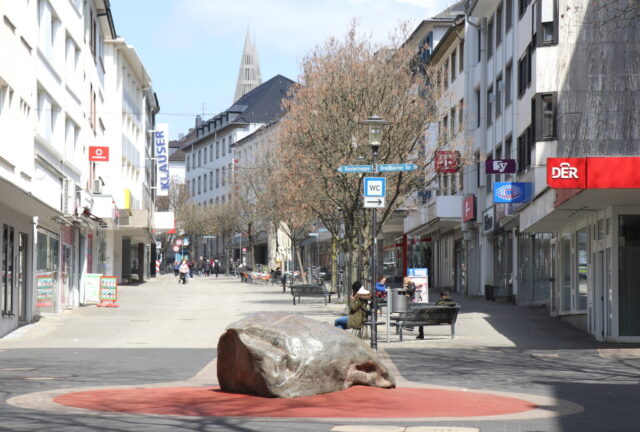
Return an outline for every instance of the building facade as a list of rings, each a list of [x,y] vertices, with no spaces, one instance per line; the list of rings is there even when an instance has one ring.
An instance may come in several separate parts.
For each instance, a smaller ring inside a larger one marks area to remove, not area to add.
[[[116,34],[108,0],[80,1],[39,0],[27,2],[0,2],[3,22],[0,26],[0,127],[4,140],[0,148],[0,247],[2,259],[0,336],[43,314],[52,313],[90,301],[86,288],[87,275],[99,272],[99,259],[105,251],[100,242],[100,232],[109,225],[94,212],[94,196],[97,173],[96,150],[115,148],[108,130],[109,82],[113,76],[107,73],[108,59],[106,41],[116,39]],[[136,107],[136,112],[144,112],[144,107]],[[104,157],[105,153],[101,150],[97,156]]]

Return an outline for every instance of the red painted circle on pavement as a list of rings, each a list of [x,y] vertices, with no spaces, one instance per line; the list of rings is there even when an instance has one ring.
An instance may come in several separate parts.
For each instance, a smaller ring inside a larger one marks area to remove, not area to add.
[[[538,408],[535,404],[521,399],[474,392],[433,389],[411,388],[384,389],[363,386],[354,386],[344,391],[304,397],[286,399],[280,398],[266,398],[224,392],[215,387],[183,387],[98,390],[70,393],[55,397],[54,402],[62,405],[100,411],[163,415],[232,417],[313,418],[409,418],[486,416],[518,413]]]

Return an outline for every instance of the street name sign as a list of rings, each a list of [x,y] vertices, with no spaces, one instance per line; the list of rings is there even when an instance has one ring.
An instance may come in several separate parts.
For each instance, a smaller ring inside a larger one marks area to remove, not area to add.
[[[384,197],[380,197],[366,198],[365,196],[364,201],[364,208],[384,208],[385,206],[385,199]]]
[[[373,166],[371,165],[348,165],[344,166],[340,166],[337,170],[341,173],[366,173],[373,172]]]
[[[382,177],[365,177],[364,180],[364,198],[379,197],[384,198],[386,194],[386,178]]]
[[[378,165],[378,172],[393,172],[412,171],[418,168],[416,164],[408,163],[402,164],[382,164]]]

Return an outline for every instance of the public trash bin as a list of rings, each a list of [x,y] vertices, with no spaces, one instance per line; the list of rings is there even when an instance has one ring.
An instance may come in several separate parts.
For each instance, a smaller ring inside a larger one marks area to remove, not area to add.
[[[405,296],[405,292],[404,288],[392,288],[390,291],[391,313],[398,313],[407,311],[408,298]]]

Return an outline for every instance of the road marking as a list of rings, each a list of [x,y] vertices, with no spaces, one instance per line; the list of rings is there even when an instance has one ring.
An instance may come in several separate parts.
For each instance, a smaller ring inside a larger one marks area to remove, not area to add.
[[[0,368],[0,371],[28,371],[35,370],[35,368]]]
[[[345,425],[343,426],[337,426],[330,430],[333,432],[480,432],[479,428],[457,427],[435,426],[404,427],[400,426],[365,425]]]
[[[35,381],[43,381],[52,380],[56,380],[59,378],[51,377],[28,377],[24,379],[26,380]]]

